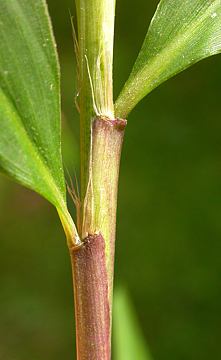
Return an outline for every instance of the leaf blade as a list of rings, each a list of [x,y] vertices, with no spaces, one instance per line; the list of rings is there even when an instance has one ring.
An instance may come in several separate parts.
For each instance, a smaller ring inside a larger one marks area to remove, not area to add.
[[[124,117],[133,109],[140,100],[163,82],[197,62],[207,57],[217,54],[221,52],[221,0],[161,0],[158,6],[155,14],[152,20],[142,47],[128,80],[116,102],[115,108],[117,116]]]
[[[48,175],[52,178],[65,202],[65,186],[61,160],[60,131],[60,89],[58,63],[45,5],[43,1],[30,2],[27,0],[11,0],[0,3],[0,35],[2,40],[0,46],[0,80],[1,88],[8,100],[14,107],[26,133],[36,149],[44,165],[48,170]],[[21,174],[24,170],[18,163],[23,161],[21,157],[17,164],[16,174],[11,168],[5,168],[6,172],[18,179],[20,170]],[[31,187],[35,191],[39,192],[39,185],[37,182],[29,184],[27,179],[21,177],[20,181],[23,185]],[[0,134],[0,144],[1,158],[9,155],[9,149],[2,146],[2,140]],[[43,186],[40,193],[55,205],[57,197],[52,198],[48,198],[46,190]],[[8,121],[4,127],[6,132],[7,125],[10,126]],[[32,167],[34,172],[35,163],[34,161]],[[22,137],[19,145],[22,147]],[[30,167],[29,174],[32,176]],[[12,127],[9,132],[13,130]]]
[[[33,145],[37,147],[40,156],[47,167],[63,196],[65,199],[65,188],[63,174],[61,164],[60,141],[60,90],[58,66],[52,35],[46,13],[46,8],[43,1],[30,2],[26,0],[7,0],[0,3],[0,19],[1,23],[0,30],[1,41],[0,50],[0,83],[2,89],[14,106]],[[47,46],[43,46],[47,41]],[[1,146],[1,151],[4,151]]]
[[[56,203],[53,195],[57,190],[56,184],[53,184],[53,180],[50,176],[47,169],[38,153],[37,149],[30,140],[25,130],[22,125],[22,122],[13,106],[2,91],[0,88],[0,98],[1,138],[0,161],[1,166],[5,173],[14,178],[21,184],[25,184],[28,188],[35,189],[35,191],[44,196],[53,204],[58,207],[60,202]],[[3,153],[1,150],[3,147],[8,150]],[[59,199],[60,194],[56,195]]]
[[[0,2],[0,136],[0,170],[21,184],[41,194],[56,207],[62,223],[70,246],[78,245],[80,242],[75,225],[68,211],[66,203],[66,193],[61,154],[61,136],[60,121],[61,117],[60,104],[60,75],[58,59],[50,21],[45,0],[8,0]]]

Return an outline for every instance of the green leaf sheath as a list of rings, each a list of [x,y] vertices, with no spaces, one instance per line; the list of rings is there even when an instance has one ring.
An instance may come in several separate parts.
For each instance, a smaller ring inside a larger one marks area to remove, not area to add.
[[[9,176],[23,185],[34,190],[46,198],[57,208],[66,232],[71,238],[75,228],[66,207],[66,194],[61,155],[60,112],[60,80],[59,68],[56,50],[46,4],[44,0],[1,0],[0,5],[0,128],[0,169]]]
[[[151,23],[142,47],[129,78],[124,87],[116,103],[115,109],[117,116],[125,118],[141,99],[155,88],[168,79],[200,60],[220,52],[221,50],[221,0],[161,0]]]
[[[76,4],[78,29],[78,44],[77,49],[78,71],[79,85],[78,83],[80,115],[80,137],[81,159],[81,199],[83,203],[89,180],[89,169],[91,142],[91,127],[94,117],[103,116],[114,120],[114,111],[112,91],[112,74],[113,52],[114,25],[115,7],[115,0],[76,0]]]

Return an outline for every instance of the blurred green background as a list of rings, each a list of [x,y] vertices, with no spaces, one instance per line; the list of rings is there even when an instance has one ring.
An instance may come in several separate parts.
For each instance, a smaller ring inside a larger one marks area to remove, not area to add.
[[[115,278],[116,284],[125,284],[130,294],[146,341],[155,360],[204,360],[221,358],[221,181],[221,123],[220,119],[221,57],[217,56],[204,61],[161,86],[140,103],[129,118],[124,147],[120,177]],[[1,175],[0,183],[0,360],[43,360],[73,359],[74,331],[71,275],[68,253],[60,224],[53,208],[37,195],[7,180]],[[79,159],[78,144],[79,120],[74,106],[75,88],[75,77],[74,54],[69,12],[74,13],[74,6],[71,0],[50,0],[48,2],[58,45],[62,74],[63,112],[63,149],[65,165],[72,175],[78,173]],[[157,4],[156,0],[117,1],[114,74],[115,98],[128,75],[141,45],[149,23]]]

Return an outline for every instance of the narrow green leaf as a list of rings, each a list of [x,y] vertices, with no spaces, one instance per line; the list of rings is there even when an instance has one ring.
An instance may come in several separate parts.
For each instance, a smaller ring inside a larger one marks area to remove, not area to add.
[[[74,226],[66,207],[66,194],[61,155],[60,114],[60,85],[58,60],[47,8],[44,0],[2,0],[0,4],[0,126],[0,169],[16,181],[34,190],[46,198],[57,208],[67,233],[73,231]]]
[[[114,296],[113,330],[114,350],[114,360],[153,360],[150,354],[137,320],[134,310],[127,293],[124,288],[119,288],[115,291]]]
[[[200,60],[210,56],[221,52],[221,0],[161,0],[151,23],[143,45],[130,76],[123,89],[116,103],[116,115],[125,118],[128,114],[142,98],[163,82]]]

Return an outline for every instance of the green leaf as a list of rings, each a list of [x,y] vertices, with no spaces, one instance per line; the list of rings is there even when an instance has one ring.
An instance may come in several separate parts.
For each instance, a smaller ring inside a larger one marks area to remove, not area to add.
[[[114,354],[114,360],[153,360],[150,354],[137,320],[136,315],[127,293],[124,288],[119,288],[114,292],[113,325]]]
[[[123,89],[116,103],[115,107],[117,116],[125,118],[128,114],[142,98],[163,82],[200,60],[210,56],[221,52],[221,0],[161,0],[151,23],[143,45],[134,66],[130,76]]]
[[[0,2],[0,129],[0,169],[12,178],[25,186],[34,190],[51,202],[57,208],[67,234],[73,232],[74,226],[66,207],[66,194],[61,155],[60,114],[60,75],[56,49],[45,1],[41,0],[6,0]]]

